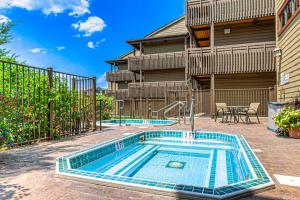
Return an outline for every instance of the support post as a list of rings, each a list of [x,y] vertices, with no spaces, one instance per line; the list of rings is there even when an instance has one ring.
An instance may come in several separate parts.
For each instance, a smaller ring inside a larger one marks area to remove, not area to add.
[[[213,73],[211,76],[211,116],[213,117],[215,113],[215,76]]]
[[[215,52],[214,51],[214,45],[215,47],[214,40],[215,36],[214,33],[215,35],[214,31],[215,33],[214,28],[214,22],[212,22],[210,26],[210,41],[211,53]]]
[[[48,115],[49,125],[48,137],[51,141],[53,138],[53,129],[54,119],[53,106],[53,102],[51,97],[50,100],[48,104],[49,110],[49,117]],[[53,68],[49,67],[47,70],[48,70],[48,87],[49,93],[51,96],[52,92],[51,91],[53,87]]]
[[[97,115],[96,110],[96,77],[93,77],[92,80],[93,87],[92,88],[92,94],[93,102],[92,106],[93,118],[93,131],[96,131],[97,130],[96,119],[97,118],[96,113]]]

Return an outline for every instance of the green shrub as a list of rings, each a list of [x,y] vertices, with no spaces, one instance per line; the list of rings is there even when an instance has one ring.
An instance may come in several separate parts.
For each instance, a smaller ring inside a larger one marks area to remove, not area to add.
[[[113,97],[110,97],[102,93],[103,94],[98,94],[96,98],[97,100],[96,106],[97,112],[97,118],[99,121],[100,117],[100,100],[101,102],[101,119],[104,120],[111,119],[111,115],[113,107],[114,99]]]
[[[279,128],[287,129],[292,128],[296,128],[300,127],[300,109],[293,110],[290,108],[286,108],[274,118],[274,120],[276,124]]]

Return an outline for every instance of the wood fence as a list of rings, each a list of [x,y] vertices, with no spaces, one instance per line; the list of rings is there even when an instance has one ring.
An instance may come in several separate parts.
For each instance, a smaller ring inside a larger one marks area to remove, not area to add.
[[[157,98],[140,98],[142,99],[137,98],[126,101],[127,103],[127,110],[122,114],[133,116],[138,116],[148,118],[149,116],[149,110],[155,111],[160,109],[170,104],[175,101],[183,101],[187,102],[186,113],[189,113],[189,105],[190,105],[192,96],[194,96],[196,101],[195,106],[195,113],[197,114],[202,113],[207,116],[211,116],[215,114],[215,103],[225,103],[229,106],[249,106],[250,103],[259,102],[260,106],[258,112],[260,116],[267,116],[268,112],[268,102],[276,100],[276,91],[272,88],[251,88],[247,89],[227,89],[205,90],[195,90],[191,91],[187,90],[182,90],[172,91],[168,92],[168,97],[159,99]],[[176,108],[168,115],[174,117],[178,116],[178,109]],[[163,115],[159,116],[163,118]]]
[[[189,75],[200,75],[221,74],[244,73],[276,72],[275,59],[273,55],[273,51],[275,48],[275,42],[271,42],[253,43],[235,45],[225,46],[218,46],[213,49],[209,48],[193,48],[188,50],[188,57],[189,63],[187,69]]]
[[[1,131],[0,146],[10,146],[30,143],[49,139],[53,139],[97,129],[96,128],[96,78],[91,78],[55,71],[51,68],[45,69],[14,63],[4,61],[0,61],[0,112],[0,127]]]
[[[129,56],[128,63],[129,69],[130,71],[149,70],[173,69],[184,68],[185,68],[185,52],[173,52],[171,53],[165,53],[153,54],[130,57]]]
[[[168,96],[168,93],[176,91],[187,90],[187,85],[185,81],[175,81],[173,82],[147,82],[135,83],[131,83],[128,85],[129,91],[129,97],[132,98],[164,98]]]
[[[194,26],[213,23],[212,22],[216,23],[239,20],[257,18],[271,16],[275,15],[275,0],[186,0],[186,24],[189,26]]]

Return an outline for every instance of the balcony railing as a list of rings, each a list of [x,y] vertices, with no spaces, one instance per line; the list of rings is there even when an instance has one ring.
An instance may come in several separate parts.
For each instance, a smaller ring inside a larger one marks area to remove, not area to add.
[[[173,69],[184,68],[185,68],[185,52],[172,52],[174,53],[170,53],[152,54],[139,56],[131,57],[129,59],[129,71],[150,70]]]
[[[106,90],[105,93],[107,95],[113,97],[117,100],[127,100],[129,98],[128,93],[128,89],[121,89],[114,91],[110,90]]]
[[[107,81],[112,82],[118,82],[127,81],[140,80],[140,76],[134,73],[127,70],[118,70],[120,71],[116,71],[109,73],[106,74],[107,80]]]
[[[273,51],[275,48],[275,42],[266,42],[264,43],[252,43],[239,45],[225,46],[220,46],[213,49],[213,51],[209,48],[194,48],[188,50],[188,58],[189,62],[188,69],[188,73],[191,75],[198,75],[221,74],[248,73],[267,72],[275,72],[275,60],[273,55]]]
[[[275,0],[186,0],[186,22],[188,26],[193,26],[207,24],[214,22],[216,23],[239,20],[256,18],[270,16],[275,16]]]
[[[188,89],[187,85],[185,81],[178,81],[174,82],[150,82],[134,83],[130,83],[129,86],[129,97],[132,98],[165,98],[170,92],[181,91],[185,91]]]

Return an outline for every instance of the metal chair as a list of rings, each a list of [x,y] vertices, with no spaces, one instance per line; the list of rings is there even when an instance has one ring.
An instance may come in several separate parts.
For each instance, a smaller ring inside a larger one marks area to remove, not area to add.
[[[246,116],[245,117],[245,122],[247,123],[251,122],[250,117],[251,116],[256,116],[257,118],[258,123],[260,124],[260,121],[258,115],[258,111],[260,104],[261,103],[251,103],[249,107],[250,108],[244,109],[245,110],[239,112],[240,117],[242,115]]]
[[[215,122],[216,122],[219,115],[221,114],[222,118],[222,122],[224,122],[224,117],[226,117],[226,121],[228,121],[228,117],[229,115],[231,119],[232,118],[232,114],[230,110],[228,108],[226,103],[216,103],[216,109],[215,118]]]

